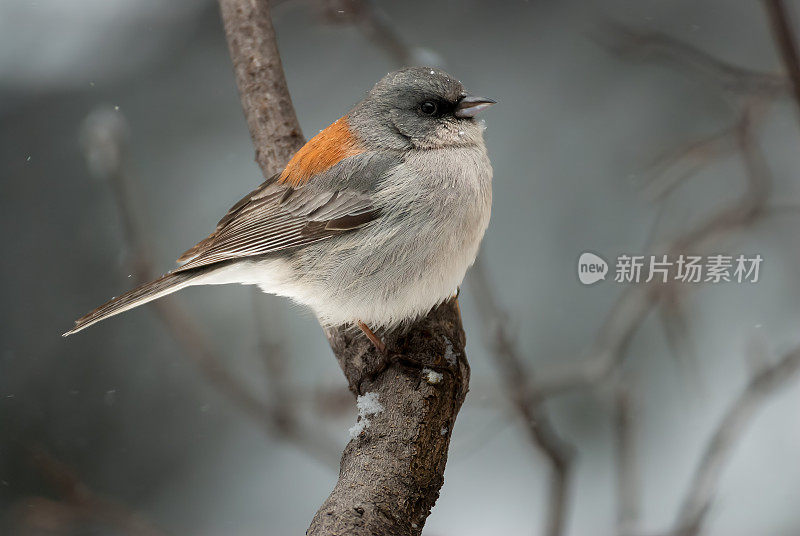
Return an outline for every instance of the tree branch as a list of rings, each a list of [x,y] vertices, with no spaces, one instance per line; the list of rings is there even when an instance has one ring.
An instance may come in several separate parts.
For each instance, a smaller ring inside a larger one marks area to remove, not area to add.
[[[242,105],[256,153],[255,159],[266,179],[281,169],[291,157],[305,142],[294,109],[277,47],[277,42],[270,14],[269,2],[265,0],[219,0],[221,14]]]
[[[800,105],[800,56],[796,39],[791,28],[791,22],[786,8],[782,0],[765,0],[766,9],[770,20],[773,36],[780,53],[783,62],[791,83],[791,87],[796,104]]]
[[[617,22],[607,22],[596,35],[596,40],[614,53],[626,57],[660,61],[697,74],[718,85],[725,90],[736,94],[774,98],[785,96],[790,88],[787,79],[782,75],[743,68],[716,57],[690,44],[663,33],[652,31],[642,31]]]
[[[470,284],[481,306],[479,310],[485,331],[484,338],[505,385],[505,389],[514,409],[522,419],[525,428],[533,444],[548,460],[552,473],[549,483],[547,513],[544,522],[544,535],[557,536],[564,532],[568,510],[570,475],[574,453],[573,447],[560,438],[545,406],[545,398],[533,391],[533,377],[524,365],[524,360],[515,337],[508,332],[508,314],[500,307],[480,256],[470,272]]]
[[[639,481],[639,474],[637,466],[637,453],[638,395],[636,377],[632,375],[628,378],[620,380],[614,388],[613,399],[613,418],[617,495],[617,533],[621,536],[633,534],[639,519],[641,491]]]
[[[384,370],[385,360],[359,332],[339,329],[327,332],[332,348],[349,382],[360,382],[361,392],[375,394],[384,411],[370,417],[368,426],[349,443],[344,452],[339,480],[334,490],[317,513],[308,531],[307,535],[419,535],[441,488],[451,433],[457,413],[466,395],[469,378],[469,366],[464,353],[465,338],[456,301],[452,300],[435,309],[406,335],[386,334],[384,340],[388,347],[399,351],[398,359]],[[373,378],[364,379],[365,371],[380,370]],[[420,369],[420,362],[431,367]]]
[[[133,510],[126,505],[96,492],[80,479],[74,469],[54,457],[40,446],[31,448],[31,463],[43,479],[60,496],[60,500],[36,496],[25,498],[12,511],[12,522],[15,526],[14,534],[73,534],[98,531],[100,525],[116,534],[124,534],[130,536],[165,536],[166,533],[156,526],[140,513]]]
[[[353,392],[357,394],[372,393],[384,411],[362,417],[361,430],[344,450],[338,484],[313,519],[307,535],[346,534],[354,536],[380,534],[419,535],[441,488],[452,427],[467,391],[469,368],[463,349],[465,342],[457,301],[452,300],[438,307],[403,334],[382,333],[386,345],[395,353],[389,363],[362,334],[341,327],[327,331],[326,335]],[[267,177],[282,168],[303,141],[281,65],[267,0],[220,0],[221,12],[244,111],[256,149],[256,160]]]
[[[800,369],[800,348],[795,348],[774,364],[764,366],[751,377],[744,390],[733,401],[724,414],[707,444],[701,457],[681,507],[673,536],[693,536],[699,533],[709,509],[712,505],[723,469],[747,426],[757,410],[774,394],[793,380]]]

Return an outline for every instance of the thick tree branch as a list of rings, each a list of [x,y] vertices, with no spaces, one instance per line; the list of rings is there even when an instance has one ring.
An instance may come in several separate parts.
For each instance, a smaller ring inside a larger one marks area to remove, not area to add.
[[[419,535],[441,487],[452,427],[467,390],[469,369],[463,350],[465,341],[456,299],[435,309],[403,334],[383,333],[383,338],[393,355],[388,363],[361,334],[343,327],[327,331],[327,336],[352,390],[358,394],[371,393],[370,400],[376,400],[382,411],[365,415],[355,431],[359,431],[344,451],[338,483],[313,520],[307,535]],[[221,12],[244,111],[256,149],[256,160],[267,177],[282,168],[303,141],[281,65],[267,0],[220,0]]]
[[[369,417],[367,427],[349,443],[344,452],[339,480],[333,492],[317,513],[307,535],[419,535],[441,488],[451,433],[457,413],[465,398],[469,377],[469,366],[464,353],[465,338],[456,301],[452,300],[435,309],[408,333],[383,335],[386,346],[399,352],[394,363],[384,370],[385,360],[359,332],[339,329],[327,332],[331,345],[350,384],[360,382],[361,392],[376,396],[384,411]],[[365,378],[365,371],[380,370],[371,378]]]
[[[266,179],[281,169],[291,157],[305,142],[295,112],[281,62],[267,0],[219,0],[221,14],[242,105],[256,152],[256,160]]]

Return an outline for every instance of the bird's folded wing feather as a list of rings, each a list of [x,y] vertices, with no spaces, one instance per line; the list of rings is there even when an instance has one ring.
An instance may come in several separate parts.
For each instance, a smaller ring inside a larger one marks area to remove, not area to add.
[[[179,272],[234,259],[260,255],[317,242],[361,227],[378,217],[380,211],[374,205],[368,194],[348,189],[300,187],[296,188],[278,181],[275,175],[235,204],[220,221],[214,233],[187,251],[179,258],[178,262],[189,261],[174,271]]]

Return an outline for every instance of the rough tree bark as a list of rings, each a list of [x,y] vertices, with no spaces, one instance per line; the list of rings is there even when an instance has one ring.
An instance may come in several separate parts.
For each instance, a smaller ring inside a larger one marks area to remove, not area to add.
[[[326,335],[354,394],[375,393],[383,411],[369,416],[369,425],[344,448],[337,485],[312,520],[307,535],[419,535],[441,488],[452,427],[468,388],[469,367],[464,350],[465,341],[457,301],[453,299],[435,309],[405,333],[381,333],[392,357],[387,361],[360,332],[344,327],[327,330]],[[256,159],[266,178],[281,169],[304,141],[293,107],[280,60],[267,0],[220,0],[221,12],[243,108],[256,150]]]

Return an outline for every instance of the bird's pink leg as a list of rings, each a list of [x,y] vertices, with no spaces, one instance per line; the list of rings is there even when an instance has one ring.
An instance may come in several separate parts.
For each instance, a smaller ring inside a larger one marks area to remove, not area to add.
[[[386,347],[383,341],[365,324],[360,320],[356,322],[358,326],[381,354],[385,355],[387,354]]]

